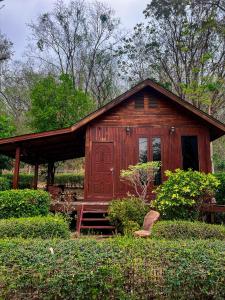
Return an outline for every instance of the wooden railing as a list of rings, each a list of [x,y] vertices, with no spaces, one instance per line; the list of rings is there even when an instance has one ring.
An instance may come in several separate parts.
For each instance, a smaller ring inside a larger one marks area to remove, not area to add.
[[[205,212],[218,213],[225,213],[225,205],[209,204],[205,204],[201,207],[201,211]]]

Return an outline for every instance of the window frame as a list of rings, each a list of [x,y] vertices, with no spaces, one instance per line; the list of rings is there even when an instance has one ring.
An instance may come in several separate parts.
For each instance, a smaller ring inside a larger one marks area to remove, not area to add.
[[[161,161],[160,161],[162,165],[161,166],[160,175],[161,173],[161,181],[160,185],[163,181],[163,163],[164,153],[163,148],[164,150],[163,143],[163,135],[161,134],[138,134],[137,137],[136,148],[137,146],[136,157],[136,163],[141,163],[139,160],[139,139],[142,138],[147,138],[147,145],[148,143],[147,152],[147,157],[148,157],[147,161],[153,161],[153,138],[160,138],[160,143],[161,157]],[[156,187],[159,185],[155,185],[154,182],[152,186]]]

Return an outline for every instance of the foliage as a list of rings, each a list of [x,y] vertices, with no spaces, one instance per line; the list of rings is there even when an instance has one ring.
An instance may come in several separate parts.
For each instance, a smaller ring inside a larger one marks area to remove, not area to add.
[[[83,187],[84,179],[84,174],[80,173],[75,174],[67,173],[64,173],[60,174],[56,174],[54,178],[54,183],[56,184],[60,184],[65,185],[69,187]],[[32,188],[33,176],[33,174],[26,174],[20,173],[19,180],[19,188],[22,189],[28,189]],[[13,174],[4,174],[1,176],[8,179],[10,183],[10,187],[12,188]]]
[[[12,121],[10,117],[5,113],[0,110],[0,138],[5,138],[10,136],[13,135],[15,128],[12,123]],[[0,172],[4,169],[10,169],[11,167],[11,160],[7,157],[3,155],[0,155]]]
[[[126,234],[130,233],[128,232],[133,232],[133,229],[137,230],[143,225],[143,221],[145,216],[149,210],[149,208],[143,201],[138,198],[132,197],[128,197],[130,198],[118,199],[114,200],[110,202],[108,211],[108,215],[110,220],[116,227],[119,233],[120,232]]]
[[[225,138],[224,136],[220,138],[213,142],[213,160],[215,172],[225,172],[225,157],[224,153],[225,145]],[[224,122],[225,120],[225,119],[223,120]],[[224,115],[224,112],[223,113]]]
[[[131,299],[135,300],[142,299],[214,299],[223,300],[225,295],[224,252],[225,246],[224,241],[200,240],[192,241],[186,240],[182,241],[151,240],[124,238],[116,238],[99,241],[94,239],[64,240],[16,240],[0,240],[0,283],[1,287],[0,297],[4,299],[32,299],[37,294],[39,299],[71,299],[71,295],[75,295],[75,299],[121,299],[126,300]]]
[[[7,37],[5,37],[0,31],[0,63],[4,61],[7,61],[12,55],[12,45],[13,45],[11,41],[9,41]],[[0,8],[1,10],[1,6]]]
[[[215,196],[217,204],[225,205],[225,173],[216,173],[214,174],[216,178],[220,181],[220,184],[217,189],[216,192]]]
[[[156,208],[160,213],[163,218],[168,219],[194,219],[198,218],[199,214],[199,208],[204,201],[209,201],[214,195],[216,189],[219,185],[219,180],[213,175],[190,170],[186,171],[178,169],[174,171],[176,172],[168,171],[165,173],[168,178],[169,179],[156,189],[156,199],[152,202],[152,206]]]
[[[139,163],[136,165],[130,165],[127,170],[121,170],[120,176],[122,180],[127,181],[134,189],[137,196],[144,201],[148,200],[147,199],[147,195],[148,191],[150,185],[154,183],[155,174],[156,174],[160,167],[160,162],[153,161],[151,162],[143,163]]]
[[[85,94],[80,90],[74,88],[72,80],[69,75],[64,74],[60,76],[59,81],[51,75],[40,79],[33,88],[31,92],[31,108],[29,112],[31,120],[31,125],[35,130],[39,131],[43,131],[56,129],[70,126],[78,121],[94,109],[94,103],[89,96]]]
[[[148,77],[152,78],[170,89],[184,99],[189,101],[198,107],[217,117],[224,118],[225,101],[223,96],[225,88],[225,80],[224,66],[225,62],[224,49],[225,41],[224,37],[225,29],[224,21],[225,11],[224,0],[212,1],[203,1],[189,0],[185,1],[165,0],[154,0],[149,3],[143,13],[147,22],[140,23],[135,26],[133,32],[125,37],[122,43],[118,46],[119,64],[122,76],[133,84]]]
[[[19,176],[19,189],[28,189],[32,188],[33,176],[32,174],[26,174],[20,173]],[[12,188],[13,180],[13,174],[9,173],[7,174],[2,174],[2,177],[8,179],[8,180],[10,184],[10,188]]]
[[[8,179],[2,176],[0,178],[0,191],[3,191],[11,189],[10,188],[10,183]]]
[[[23,190],[16,190],[0,191],[0,219],[4,219],[14,217],[18,218],[21,217],[29,217],[41,215],[44,216],[48,214],[50,205],[50,197],[48,193],[44,191],[40,190],[32,190],[27,189]]]
[[[54,180],[55,184],[61,184],[65,185],[69,187],[83,187],[84,183],[84,174],[80,173],[74,174],[66,173],[62,173],[64,174],[56,174]]]
[[[116,71],[117,68],[114,50],[117,44],[120,40],[119,21],[114,15],[114,11],[105,3],[98,1],[91,2],[89,1],[71,1],[67,3],[58,0],[51,11],[41,14],[37,20],[28,25],[32,31],[32,36],[31,41],[32,47],[28,54],[33,63],[41,69],[43,68],[54,74],[62,73],[66,73],[70,75],[73,82],[73,86],[91,94],[94,99],[96,99],[97,105],[99,107],[111,99],[115,97],[117,76]]]
[[[16,237],[27,238],[40,238],[47,239],[56,237],[59,238],[69,238],[69,226],[67,222],[63,217],[59,215],[54,216],[48,215],[50,216],[38,216],[26,218],[20,218],[0,219],[0,238],[12,238]]]
[[[158,238],[162,239],[163,238],[171,240],[182,239],[216,239],[225,240],[225,226],[221,225],[214,225],[201,222],[179,221],[158,221],[153,227],[151,236],[154,238]]]

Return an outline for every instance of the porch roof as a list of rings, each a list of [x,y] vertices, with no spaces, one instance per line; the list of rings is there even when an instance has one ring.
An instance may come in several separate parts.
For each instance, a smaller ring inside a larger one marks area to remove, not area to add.
[[[85,131],[83,127],[81,130],[73,131],[70,127],[63,129],[50,131],[32,134],[28,134],[0,140],[0,153],[6,155],[10,157],[15,158],[16,148],[20,147],[21,151],[21,155],[20,159],[24,162],[29,164],[33,164],[37,163],[42,164],[47,163],[51,161],[61,161],[74,158],[81,157],[85,156]]]
[[[21,160],[27,163],[33,164],[37,163],[46,163],[50,161],[58,161],[85,156],[85,138],[86,126],[92,121],[98,118],[136,93],[145,88],[149,88],[165,96],[166,99],[180,106],[195,118],[196,118],[203,124],[209,128],[211,142],[216,139],[225,134],[225,125],[219,121],[167,90],[158,84],[149,79],[145,80],[99,109],[89,115],[70,127],[62,129],[43,132],[33,134],[29,134],[8,138],[0,139],[0,153],[14,158],[17,146],[21,148]]]

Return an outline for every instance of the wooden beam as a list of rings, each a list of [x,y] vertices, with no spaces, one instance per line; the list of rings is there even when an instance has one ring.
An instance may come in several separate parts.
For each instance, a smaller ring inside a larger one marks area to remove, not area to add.
[[[34,173],[33,185],[33,189],[37,190],[35,189],[37,189],[38,181],[38,174],[39,164],[37,163],[35,164]]]
[[[18,189],[19,185],[19,176],[20,160],[21,151],[20,147],[18,147],[16,148],[15,161],[14,169],[13,184],[13,189]]]

